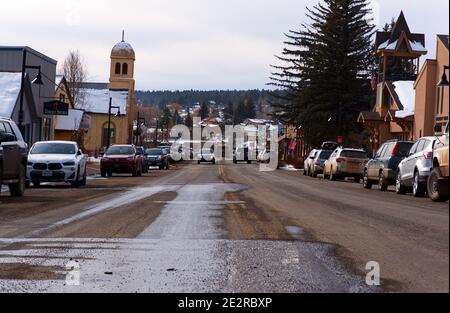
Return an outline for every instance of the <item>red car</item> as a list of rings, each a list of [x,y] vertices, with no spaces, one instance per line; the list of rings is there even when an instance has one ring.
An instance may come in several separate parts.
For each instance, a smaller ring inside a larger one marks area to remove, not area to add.
[[[138,176],[142,176],[143,170],[142,166],[143,162],[143,157],[141,153],[139,153],[133,145],[111,145],[108,149],[101,160],[101,176],[104,177],[108,176],[112,176],[113,173],[118,174],[130,173],[134,177]]]

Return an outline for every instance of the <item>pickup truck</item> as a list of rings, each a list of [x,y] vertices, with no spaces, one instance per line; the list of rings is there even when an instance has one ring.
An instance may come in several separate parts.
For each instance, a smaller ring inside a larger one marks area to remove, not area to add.
[[[19,197],[23,196],[25,188],[27,161],[27,152],[28,148],[22,137],[20,131],[15,123],[9,119],[0,117],[0,189],[3,184],[8,185],[11,196],[15,197]]]
[[[449,183],[448,185],[449,179],[449,124],[447,124],[445,132],[442,136],[438,137],[435,144],[433,148],[433,157],[432,170],[430,176],[428,180],[428,194],[431,200],[437,202],[446,202],[449,198]],[[442,133],[442,125],[436,125],[435,130],[436,133]]]

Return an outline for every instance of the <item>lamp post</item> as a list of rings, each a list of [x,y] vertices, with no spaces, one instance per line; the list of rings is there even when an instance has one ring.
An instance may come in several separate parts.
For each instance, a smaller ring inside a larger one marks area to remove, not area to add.
[[[24,119],[23,105],[24,99],[24,87],[25,81],[26,69],[36,69],[38,70],[38,74],[34,80],[33,79],[32,84],[41,85],[43,85],[41,73],[41,66],[26,65],[27,56],[27,52],[26,49],[23,49],[22,71],[21,74],[21,84],[20,95],[19,112],[18,125],[20,132],[24,135],[23,119]]]
[[[112,109],[117,109],[118,111],[116,114],[116,116],[120,116],[121,114],[120,110],[120,106],[113,106],[112,103],[112,97],[110,97],[109,104],[108,117],[108,121],[107,142],[107,146],[106,148],[108,149],[110,145],[111,133],[111,113]]]
[[[443,70],[443,75],[441,79],[438,84],[438,87],[447,87],[449,86],[449,82],[447,78],[446,71],[447,70],[449,70],[449,66],[448,65],[444,65]]]

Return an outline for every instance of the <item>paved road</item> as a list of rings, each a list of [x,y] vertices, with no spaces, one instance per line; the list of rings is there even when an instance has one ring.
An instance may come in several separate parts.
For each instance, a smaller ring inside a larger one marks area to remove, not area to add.
[[[88,187],[78,190],[57,186],[28,190],[25,198],[20,201],[2,196],[0,203],[0,291],[77,292],[343,292],[412,291],[448,291],[448,204],[435,204],[423,199],[364,190],[358,185],[346,182],[327,182],[303,177],[300,172],[281,171],[260,173],[257,166],[224,164],[219,166],[185,164],[168,171],[155,171],[141,178],[116,177],[109,179],[90,179]],[[375,260],[381,264],[382,289],[365,286],[365,263]],[[80,286],[67,285],[68,263],[72,260],[80,269]]]

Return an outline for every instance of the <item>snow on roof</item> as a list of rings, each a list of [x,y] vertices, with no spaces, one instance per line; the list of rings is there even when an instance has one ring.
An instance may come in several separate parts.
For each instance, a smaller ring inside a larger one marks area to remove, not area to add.
[[[115,51],[122,51],[124,50],[130,52],[134,52],[134,51],[131,45],[128,43],[124,41],[121,41],[114,46],[112,50]]]
[[[0,72],[0,116],[11,117],[18,98],[21,86],[21,73],[9,72]]]
[[[403,118],[414,115],[415,109],[415,98],[414,81],[398,81],[393,83],[394,87],[395,85],[395,90],[404,108],[402,111],[397,111],[395,115],[398,118]]]
[[[422,52],[426,53],[428,52],[426,48],[422,45],[422,43],[415,41],[409,41],[410,45],[412,50],[418,52]]]
[[[56,75],[55,84],[55,90],[57,90],[58,89],[60,84],[61,84],[62,80],[65,77],[62,75]]]
[[[55,129],[58,130],[62,130],[71,131],[78,130],[83,116],[84,111],[80,110],[70,109],[69,111],[69,115],[67,116],[58,116],[56,120]]]
[[[120,112],[122,115],[127,113],[127,107],[128,91],[118,91],[106,89],[82,89],[84,96],[84,102],[83,107],[78,107],[78,109],[84,109],[86,112],[104,114],[108,114],[109,108],[109,100],[112,96],[112,106],[120,106]],[[115,114],[117,110],[113,110],[112,113]]]
[[[397,45],[398,40],[396,40],[391,43],[388,42],[391,40],[388,40],[386,41],[379,46],[378,49],[383,50],[383,49],[390,50],[395,50],[395,49]]]

